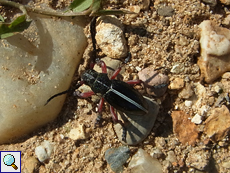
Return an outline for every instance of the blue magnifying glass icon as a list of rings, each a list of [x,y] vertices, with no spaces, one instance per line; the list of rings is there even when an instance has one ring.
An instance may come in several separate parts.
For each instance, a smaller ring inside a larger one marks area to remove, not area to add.
[[[4,156],[3,160],[4,164],[8,166],[12,166],[16,171],[18,168],[15,164],[15,159],[13,155],[9,154],[8,154]]]

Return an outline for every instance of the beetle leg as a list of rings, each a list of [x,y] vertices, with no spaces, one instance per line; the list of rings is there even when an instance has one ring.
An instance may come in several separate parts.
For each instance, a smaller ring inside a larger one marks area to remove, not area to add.
[[[127,131],[125,127],[123,122],[120,120],[118,120],[118,118],[115,112],[113,107],[111,106],[110,105],[110,109],[112,116],[113,120],[115,123],[119,123],[122,127],[123,132],[122,133],[122,141],[126,142],[126,137]]]
[[[111,106],[110,105],[110,110],[112,117],[112,118],[114,122],[118,122],[118,118],[113,107]]]
[[[87,98],[95,94],[93,91],[89,91],[84,93],[78,92],[80,91],[75,91],[74,94],[81,98]]]
[[[120,73],[121,69],[121,68],[120,66],[117,70],[116,69],[110,79],[112,80],[115,79],[116,76]]]
[[[107,73],[107,67],[104,61],[100,60],[99,60],[96,62],[98,66],[99,65],[101,67],[102,71],[102,73]]]
[[[138,79],[136,80],[132,80],[126,81],[126,83],[131,85],[138,84],[142,83],[142,81]]]
[[[94,126],[95,128],[98,124],[99,125],[100,122],[102,117],[102,110],[104,102],[104,98],[101,98],[98,106],[98,115],[95,122]]]

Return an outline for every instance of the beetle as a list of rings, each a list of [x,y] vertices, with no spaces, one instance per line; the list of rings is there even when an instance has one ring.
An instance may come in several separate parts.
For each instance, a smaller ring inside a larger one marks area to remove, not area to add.
[[[141,94],[128,84],[137,84],[143,82],[139,80],[134,80],[125,82],[115,79],[121,70],[121,66],[116,70],[110,78],[108,77],[106,64],[101,60],[96,59],[96,49],[95,30],[96,18],[94,18],[91,23],[90,28],[91,33],[92,37],[93,49],[93,57],[95,60],[95,62],[91,64],[90,68],[82,73],[81,77],[81,81],[76,85],[75,89],[78,89],[82,84],[86,84],[90,87],[92,91],[81,93],[77,90],[76,95],[82,98],[86,98],[91,96],[94,94],[101,96],[101,99],[99,103],[98,109],[99,115],[96,121],[99,121],[102,114],[102,109],[104,101],[108,102],[110,105],[110,109],[112,116],[114,122],[120,123],[123,128],[123,132],[122,139],[124,142],[126,139],[126,130],[122,121],[117,119],[118,118],[114,110],[114,108],[119,111],[123,112],[127,114],[132,114],[142,116],[148,113],[148,105],[146,101]],[[46,104],[54,98],[60,95],[65,94],[71,91],[73,91],[70,89],[54,95],[47,100]],[[99,73],[92,69],[95,63],[102,67],[102,73]]]
[[[114,79],[120,71],[121,69],[120,67],[117,71],[116,69],[110,80],[104,68],[104,73],[99,73],[92,69],[87,70],[81,75],[82,83],[83,83],[89,86],[93,92],[79,94],[78,96],[82,97],[86,97],[91,95],[92,94],[96,94],[100,96],[106,101],[114,108],[120,111],[128,114],[130,113],[138,115],[143,115],[147,113],[148,113],[148,107],[146,102],[142,95],[132,87],[128,84],[134,84],[142,82],[138,80],[134,81],[128,81],[127,83],[119,80]],[[103,63],[105,62],[100,62]]]

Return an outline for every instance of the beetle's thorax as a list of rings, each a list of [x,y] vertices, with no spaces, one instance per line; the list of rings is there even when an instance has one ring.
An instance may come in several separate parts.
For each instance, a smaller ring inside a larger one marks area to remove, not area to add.
[[[81,77],[85,84],[90,86],[92,90],[94,93],[103,95],[108,91],[111,86],[111,82],[107,75],[108,74],[103,73],[99,73],[94,70],[90,69],[91,70],[86,70],[82,75]]]

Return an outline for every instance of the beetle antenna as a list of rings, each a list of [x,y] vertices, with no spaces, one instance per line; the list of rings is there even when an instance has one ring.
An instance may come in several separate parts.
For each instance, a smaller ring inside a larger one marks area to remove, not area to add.
[[[48,104],[51,100],[58,96],[59,96],[67,93],[72,90],[69,89],[67,90],[66,90],[57,94],[54,95],[48,99],[44,106]]]
[[[97,57],[96,44],[95,34],[96,36],[96,25],[97,17],[99,16],[95,16],[91,21],[90,27],[90,31],[92,39],[93,49],[93,61],[96,62],[97,60],[96,61]]]
[[[47,101],[44,106],[48,104],[51,100],[58,96],[65,94],[70,93],[79,88],[84,82],[83,81],[79,81],[81,82],[77,83],[74,89],[69,88],[69,89],[62,92],[56,94],[50,97]]]

